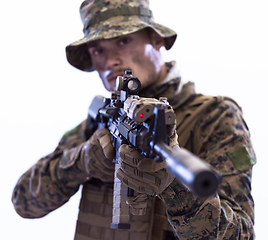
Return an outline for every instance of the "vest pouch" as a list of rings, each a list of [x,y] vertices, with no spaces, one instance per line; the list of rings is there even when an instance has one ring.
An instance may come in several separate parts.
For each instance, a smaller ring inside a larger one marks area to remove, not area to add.
[[[112,187],[104,184],[98,185],[93,185],[89,183],[85,183],[83,187],[81,202],[80,200],[79,212],[74,240],[171,240],[174,238],[170,238],[170,233],[173,235],[171,226],[169,224],[165,215],[165,207],[162,202],[158,197],[151,197],[147,205],[146,214],[142,216],[137,216],[131,215],[130,218],[131,229],[127,230],[119,229],[111,229],[110,226],[112,219],[113,191]]]

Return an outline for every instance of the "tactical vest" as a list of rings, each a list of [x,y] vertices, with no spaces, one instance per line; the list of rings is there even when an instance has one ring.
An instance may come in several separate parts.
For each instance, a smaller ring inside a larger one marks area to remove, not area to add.
[[[112,216],[113,194],[113,190],[111,185],[105,184],[98,180],[94,180],[84,184],[80,204],[75,236],[75,240],[173,240],[177,239],[174,235],[171,227],[167,219],[165,206],[158,197],[151,197],[148,203],[145,216],[133,216],[132,214],[130,218],[131,230],[120,230],[111,229],[110,227]],[[181,147],[184,147],[194,152],[198,151],[199,146],[195,144],[194,150],[191,143],[191,133],[198,118],[198,116],[213,104],[222,101],[223,97],[199,96],[187,107],[187,111],[183,111],[179,109],[175,109],[177,120],[177,131],[179,138],[179,143]]]
[[[161,200],[156,197],[151,197],[148,203],[145,216],[135,216],[131,215],[130,218],[131,230],[115,230],[110,228],[112,216],[113,194],[112,186],[101,184],[101,185],[88,183],[83,186],[82,195],[79,208],[80,209],[78,217],[75,240],[129,240],[170,239],[175,239],[170,224],[169,224],[165,215],[165,208]]]

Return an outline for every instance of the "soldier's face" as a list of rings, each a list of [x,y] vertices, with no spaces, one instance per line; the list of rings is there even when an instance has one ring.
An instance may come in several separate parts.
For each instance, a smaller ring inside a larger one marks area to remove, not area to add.
[[[141,30],[134,33],[116,38],[105,40],[99,40],[90,44],[88,50],[91,56],[92,62],[95,69],[98,73],[102,81],[104,86],[108,91],[115,90],[116,86],[116,80],[117,76],[125,74],[125,70],[132,70],[134,76],[135,76],[141,81],[142,89],[147,89],[156,85],[163,79],[164,64],[160,52],[160,48],[164,45],[164,40],[155,33],[150,34],[145,30]],[[155,34],[154,38],[151,34]]]

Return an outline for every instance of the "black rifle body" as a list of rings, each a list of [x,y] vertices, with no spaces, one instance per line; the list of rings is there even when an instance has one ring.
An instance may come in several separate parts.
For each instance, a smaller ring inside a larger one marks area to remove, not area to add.
[[[128,144],[137,149],[146,157],[153,158],[157,161],[166,161],[167,170],[184,186],[190,191],[201,197],[208,197],[216,193],[221,177],[211,166],[189,151],[183,148],[178,147],[173,149],[169,147],[169,138],[167,134],[167,129],[168,125],[173,124],[175,120],[175,113],[164,98],[159,100],[153,99],[140,98],[136,95],[130,96],[123,91],[114,91],[113,90],[111,99],[105,99],[100,96],[95,97],[89,109],[89,116],[98,122],[99,127],[104,127],[108,128],[113,138],[116,151],[116,169],[119,167],[117,161],[119,157],[118,150],[122,144]],[[113,223],[111,225],[112,228],[130,228],[129,222],[129,206],[125,203],[126,197],[122,196],[122,188],[126,188],[123,191],[130,194],[134,193],[125,187],[115,176],[115,183],[114,188],[119,188],[114,190],[114,195],[119,193],[118,200],[114,197]],[[122,92],[124,97],[122,99]]]

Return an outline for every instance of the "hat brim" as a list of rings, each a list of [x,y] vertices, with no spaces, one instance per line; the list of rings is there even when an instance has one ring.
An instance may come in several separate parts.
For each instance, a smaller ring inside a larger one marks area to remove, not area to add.
[[[109,39],[129,34],[146,28],[150,28],[154,30],[158,34],[165,39],[165,47],[168,51],[172,47],[175,41],[177,36],[176,32],[171,29],[164,26],[156,23],[152,20],[149,22],[143,21],[140,17],[136,16],[129,16],[126,22],[123,16],[118,16],[109,19],[94,26],[90,27],[89,33],[83,38],[79,40],[72,43],[66,47],[66,54],[68,62],[73,66],[79,69],[84,71],[91,72],[95,70],[92,64],[91,58],[88,49],[88,43],[94,41],[104,39]]]

